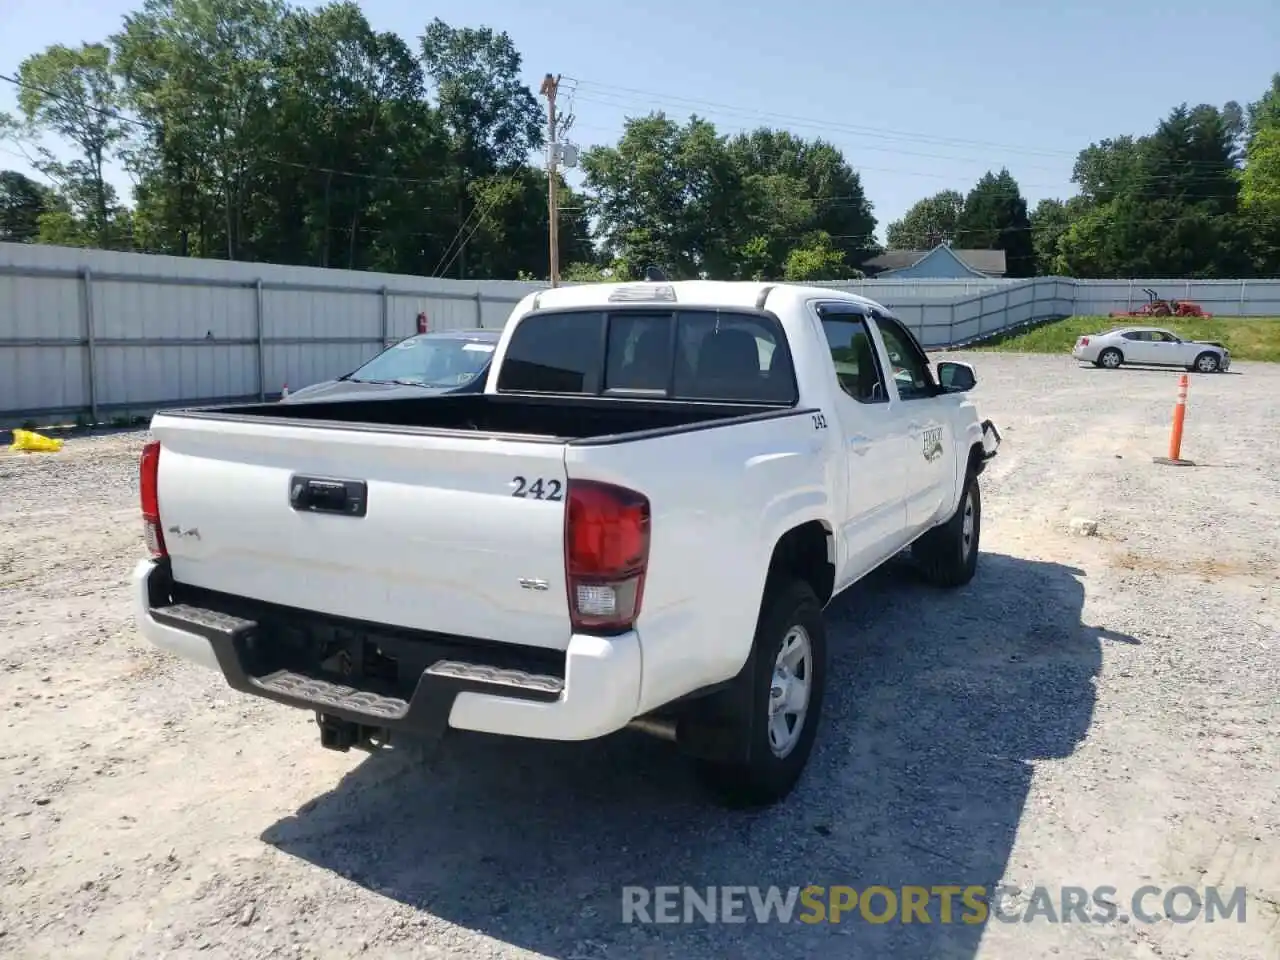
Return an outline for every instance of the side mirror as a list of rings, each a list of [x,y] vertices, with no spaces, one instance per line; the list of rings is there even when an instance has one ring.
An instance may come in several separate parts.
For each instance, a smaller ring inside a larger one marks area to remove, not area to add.
[[[973,389],[976,385],[976,376],[973,369],[969,364],[953,361],[943,361],[938,364],[938,381],[946,392],[963,392]]]

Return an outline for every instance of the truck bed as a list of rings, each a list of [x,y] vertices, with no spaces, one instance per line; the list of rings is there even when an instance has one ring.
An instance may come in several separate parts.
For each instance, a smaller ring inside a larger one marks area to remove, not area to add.
[[[158,476],[159,513],[176,584],[337,618],[479,640],[564,651],[571,635],[564,568],[565,508],[570,478],[634,484],[661,505],[701,485],[707,457],[723,467],[714,476],[734,476],[770,437],[767,449],[786,451],[811,431],[799,430],[803,410],[765,405],[521,394],[430,396],[419,398],[234,405],[158,413],[151,430],[160,445]],[[691,465],[701,476],[680,481],[680,492],[666,490],[674,464]],[[782,470],[790,460],[770,457],[757,470]],[[716,443],[688,433],[715,427]],[[774,434],[772,424],[790,420],[798,425]]]
[[[172,411],[169,416],[286,422],[296,426],[310,421],[317,426],[379,431],[480,434],[554,443],[601,442],[640,439],[659,433],[680,432],[795,413],[795,408],[768,404],[656,400],[608,395],[584,397],[531,394],[473,394],[290,403],[239,404]]]

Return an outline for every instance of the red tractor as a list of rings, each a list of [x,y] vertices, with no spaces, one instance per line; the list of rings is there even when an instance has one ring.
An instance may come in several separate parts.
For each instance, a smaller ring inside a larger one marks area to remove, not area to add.
[[[1197,304],[1191,301],[1161,300],[1154,289],[1143,287],[1143,292],[1148,296],[1148,303],[1136,310],[1124,312],[1111,312],[1110,317],[1122,317],[1141,318],[1164,317],[1211,318],[1211,314],[1205,311]]]

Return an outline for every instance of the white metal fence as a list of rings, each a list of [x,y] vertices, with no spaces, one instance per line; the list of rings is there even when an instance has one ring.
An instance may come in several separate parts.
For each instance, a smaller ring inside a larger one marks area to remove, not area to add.
[[[432,330],[502,326],[514,303],[541,284],[500,281],[464,281],[0,243],[0,426],[32,420],[98,422],[174,404],[227,402],[278,395],[285,383],[295,388],[349,371],[387,345],[415,332],[418,312],[425,311]]]
[[[1081,315],[1104,315],[1112,311],[1137,309],[1149,300],[1143,288],[1151,288],[1160,299],[1192,300],[1216,316],[1280,317],[1280,279],[1252,280],[1233,279],[1219,280],[1155,279],[1109,280],[1077,280],[1069,278],[1035,278],[1041,283],[1055,280],[1073,285],[1074,313]],[[970,299],[979,295],[999,292],[1029,283],[1026,279],[906,280],[883,279],[832,282],[819,285],[837,287],[864,295],[890,306]]]
[[[431,330],[502,326],[517,300],[545,284],[508,281],[465,281],[0,243],[0,428],[27,422],[102,422],[171,405],[228,402],[276,396],[287,382],[293,389],[349,371],[386,345],[414,332],[417,313],[426,311]],[[931,348],[963,344],[1024,324],[1074,314],[1104,314],[1141,305],[1149,286],[1162,298],[1194,299],[1217,316],[1280,316],[1280,281],[1077,281],[1061,277],[1027,280],[882,280],[828,284],[863,294],[889,306]]]

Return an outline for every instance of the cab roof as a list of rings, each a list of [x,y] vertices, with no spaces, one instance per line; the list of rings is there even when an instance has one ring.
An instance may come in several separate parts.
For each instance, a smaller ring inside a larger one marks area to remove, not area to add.
[[[779,282],[683,280],[679,281],[645,281],[577,284],[546,289],[527,295],[520,303],[520,312],[531,310],[607,307],[612,303],[644,303],[682,305],[690,307],[756,309],[805,301],[816,298],[847,301],[893,314],[880,303],[838,288],[809,286]]]

